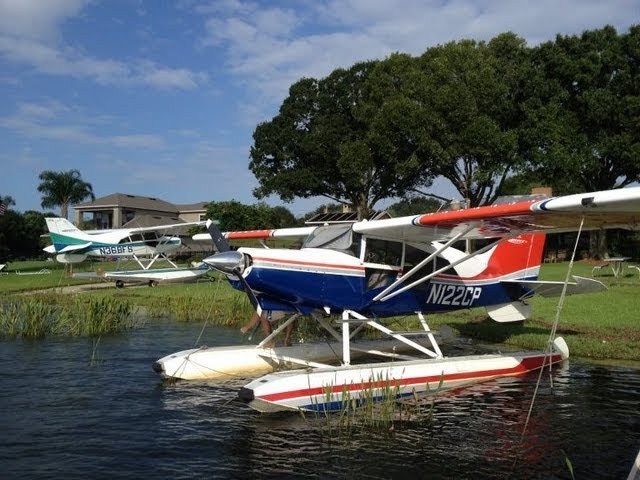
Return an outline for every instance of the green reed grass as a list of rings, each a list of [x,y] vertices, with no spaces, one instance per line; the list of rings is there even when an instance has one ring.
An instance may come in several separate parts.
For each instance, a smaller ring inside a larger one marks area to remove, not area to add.
[[[433,414],[437,395],[443,388],[443,376],[435,388],[427,383],[425,392],[420,394],[414,389],[406,398],[400,398],[401,392],[400,386],[397,382],[380,372],[371,378],[366,387],[355,392],[351,391],[347,385],[343,385],[340,396],[336,395],[332,385],[325,386],[322,398],[323,403],[331,403],[341,398],[341,407],[338,411],[332,412],[324,410],[319,404],[314,412],[316,419],[323,421],[325,433],[329,436],[336,434],[340,436],[350,436],[356,429],[360,430],[364,429],[376,431],[393,432],[397,422],[415,421],[428,422],[433,421]],[[307,413],[301,411],[302,416],[306,419]],[[426,404],[425,399],[430,400]]]
[[[50,296],[34,296],[32,297],[14,297],[9,301],[0,306],[0,336],[7,337],[18,337],[36,339],[51,335],[80,336],[96,336],[117,333],[132,328],[135,324],[135,320],[132,315],[132,308],[128,303],[110,299],[99,299],[81,296],[70,296],[60,304],[52,303]]]

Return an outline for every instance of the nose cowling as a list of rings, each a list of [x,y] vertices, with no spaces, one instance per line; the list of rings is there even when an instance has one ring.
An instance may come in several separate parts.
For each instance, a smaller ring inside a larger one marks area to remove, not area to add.
[[[239,271],[242,272],[245,263],[243,254],[237,251],[227,251],[218,253],[204,259],[203,262],[215,269],[227,274],[235,274]]]

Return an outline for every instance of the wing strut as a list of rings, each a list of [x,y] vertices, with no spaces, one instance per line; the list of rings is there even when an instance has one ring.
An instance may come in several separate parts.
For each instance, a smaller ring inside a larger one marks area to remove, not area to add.
[[[385,296],[382,295],[393,286],[397,284],[404,283],[403,281],[407,275],[415,273],[415,271],[423,266],[424,261],[412,268],[408,273],[408,274],[402,277],[374,298],[373,301],[385,301],[394,297],[405,291],[410,289],[429,280],[435,276],[446,271],[475,256],[483,253],[489,250],[499,243],[519,235],[519,233],[511,233],[470,254],[464,256],[448,265],[420,278],[412,283],[392,292]],[[429,258],[441,251],[450,244],[446,243],[443,248],[432,254]]]
[[[387,293],[391,291],[401,284],[406,283],[407,279],[432,260],[443,251],[457,241],[463,236],[474,228],[474,226],[470,226],[465,230],[456,235],[433,253],[416,265],[405,274],[377,295],[373,300],[374,302],[379,300],[384,297],[383,301],[390,297],[385,297]]]

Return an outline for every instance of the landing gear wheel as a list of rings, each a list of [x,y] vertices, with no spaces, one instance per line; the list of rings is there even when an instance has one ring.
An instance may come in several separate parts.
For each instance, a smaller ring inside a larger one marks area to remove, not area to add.
[[[121,280],[116,280],[115,284],[116,288],[123,288],[124,286],[124,282]]]
[[[156,287],[158,284],[158,282],[154,280],[149,280],[148,284],[150,288],[151,287]]]

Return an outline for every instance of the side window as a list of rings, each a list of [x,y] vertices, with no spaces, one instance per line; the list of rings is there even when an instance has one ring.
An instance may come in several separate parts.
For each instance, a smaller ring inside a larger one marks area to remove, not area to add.
[[[376,263],[399,267],[401,266],[402,258],[402,243],[398,242],[375,239],[367,239],[366,244],[366,249],[364,261],[370,263]]]
[[[423,260],[430,255],[431,252],[414,247],[407,244],[406,249],[403,270],[405,273],[412,268],[417,265]],[[420,269],[418,275],[426,275],[449,265],[448,261],[438,255],[431,261]],[[449,275],[456,275],[454,268],[444,272]]]

